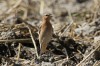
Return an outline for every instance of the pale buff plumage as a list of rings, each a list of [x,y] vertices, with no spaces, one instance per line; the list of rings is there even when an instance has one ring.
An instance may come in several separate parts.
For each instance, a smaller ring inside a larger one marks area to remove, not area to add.
[[[40,54],[44,53],[48,50],[47,49],[46,50],[47,46],[51,39],[52,38],[53,30],[51,23],[50,24],[51,15],[46,15],[44,16],[43,16],[42,20],[42,24],[41,25],[39,37],[40,49]]]

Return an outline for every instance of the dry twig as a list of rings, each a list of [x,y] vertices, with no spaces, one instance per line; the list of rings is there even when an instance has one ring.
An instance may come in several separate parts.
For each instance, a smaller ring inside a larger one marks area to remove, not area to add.
[[[44,7],[45,3],[44,5],[44,0],[40,0],[40,15],[43,15],[44,11]]]
[[[32,41],[35,48],[37,59],[39,56],[38,55],[36,43],[34,39],[34,37],[32,31],[28,25],[29,32],[31,36]]]
[[[19,6],[22,1],[23,0],[18,0],[14,6],[9,9],[6,13],[7,14],[11,13],[11,11],[15,9],[15,8]]]
[[[91,51],[89,55],[88,55],[84,58],[83,59],[80,63],[75,66],[81,66],[83,62],[95,52],[100,46],[100,45],[98,46],[93,50]]]
[[[19,60],[20,56],[21,47],[21,43],[19,43],[18,50],[17,61]]]
[[[72,17],[71,14],[70,10],[68,10],[68,14],[71,21],[70,25],[69,25],[61,35],[62,37],[65,33],[65,32],[69,31],[68,30],[74,22]]]
[[[33,32],[34,32],[31,28],[37,29],[36,30],[37,32],[38,29],[36,27],[31,25],[26,22],[27,21],[21,20],[26,24],[27,28],[28,26],[29,32],[31,36],[32,41],[35,48],[37,58],[38,57],[40,57],[38,55],[36,43],[34,39],[34,37]]]
[[[16,42],[25,43],[29,42],[27,43],[31,43],[33,41],[29,38],[25,39],[14,39],[4,40],[0,40],[0,44],[4,42]]]

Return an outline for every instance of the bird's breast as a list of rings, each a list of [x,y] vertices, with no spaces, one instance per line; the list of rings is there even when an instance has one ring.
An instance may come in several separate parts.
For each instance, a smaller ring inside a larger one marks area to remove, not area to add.
[[[44,25],[46,26],[42,26],[41,29],[39,39],[40,39],[40,43],[49,43],[52,37],[53,31],[52,25]]]

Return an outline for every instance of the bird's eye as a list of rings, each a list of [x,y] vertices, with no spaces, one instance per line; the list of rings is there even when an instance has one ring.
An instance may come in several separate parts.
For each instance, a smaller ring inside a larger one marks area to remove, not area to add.
[[[50,15],[46,15],[44,16],[48,16]]]

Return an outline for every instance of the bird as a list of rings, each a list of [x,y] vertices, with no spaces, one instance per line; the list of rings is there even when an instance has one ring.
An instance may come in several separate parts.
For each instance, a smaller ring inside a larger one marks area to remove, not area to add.
[[[48,44],[51,40],[53,33],[53,28],[51,23],[50,22],[51,18],[52,18],[51,14],[47,14],[42,17],[42,22],[40,28],[39,38],[40,48],[40,55],[48,51],[46,48],[47,48]]]

